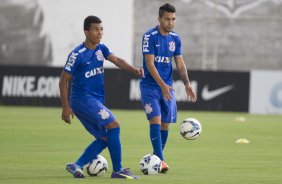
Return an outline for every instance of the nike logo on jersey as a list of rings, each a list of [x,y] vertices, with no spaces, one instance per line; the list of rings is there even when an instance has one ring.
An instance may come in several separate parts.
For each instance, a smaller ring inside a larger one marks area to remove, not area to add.
[[[90,64],[90,60],[89,62],[86,63],[89,64]]]
[[[159,47],[160,45],[161,44],[157,44],[156,47]]]
[[[234,85],[230,85],[223,87],[213,90],[209,90],[208,87],[209,89],[208,85],[205,85],[202,90],[202,91],[201,95],[203,100],[207,100],[205,101],[211,100],[229,91],[234,88]]]

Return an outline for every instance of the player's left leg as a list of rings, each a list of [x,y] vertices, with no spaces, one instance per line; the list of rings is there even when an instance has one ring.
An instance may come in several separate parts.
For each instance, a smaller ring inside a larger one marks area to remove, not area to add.
[[[177,119],[177,109],[175,95],[173,91],[171,91],[171,96],[173,97],[169,100],[164,100],[164,99],[160,101],[161,111],[161,128],[162,144],[162,148],[163,150],[165,146],[168,138],[169,130],[169,124],[172,123],[176,123]]]
[[[114,173],[119,171],[122,170],[122,154],[121,150],[120,133],[120,128],[118,123],[115,119],[113,122],[111,122],[107,125],[105,127],[107,130],[107,139],[108,147],[110,154],[113,166]]]
[[[169,123],[162,122],[161,125],[161,135],[162,145],[162,149],[163,151],[166,144],[168,138],[169,128]]]
[[[119,123],[115,120],[113,121],[104,127],[107,129],[107,139],[108,147],[110,154],[112,162],[113,167],[113,171],[111,177],[112,178],[132,179],[137,179],[140,177],[135,176],[131,173],[129,169],[124,169],[122,166],[122,152],[120,138],[120,130]]]
[[[171,91],[171,96],[173,97],[169,100],[162,100],[160,104],[161,104],[161,115],[162,113],[161,120],[161,132],[162,148],[164,151],[165,145],[166,145],[169,133],[169,124],[172,123],[176,123],[177,117],[177,108],[176,103],[175,96],[173,91]],[[161,174],[162,173],[166,173],[169,169],[169,167],[163,159],[162,164]]]

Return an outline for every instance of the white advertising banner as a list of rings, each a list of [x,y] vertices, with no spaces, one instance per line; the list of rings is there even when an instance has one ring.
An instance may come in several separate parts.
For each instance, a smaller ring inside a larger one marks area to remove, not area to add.
[[[253,70],[255,71],[251,71],[250,92],[249,112],[252,114],[282,114],[282,71],[265,71]]]

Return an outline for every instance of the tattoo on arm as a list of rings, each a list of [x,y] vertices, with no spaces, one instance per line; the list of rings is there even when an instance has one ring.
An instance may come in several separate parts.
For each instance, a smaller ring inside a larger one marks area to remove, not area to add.
[[[188,74],[186,68],[181,68],[183,69],[178,70],[179,75],[185,86],[188,82]]]

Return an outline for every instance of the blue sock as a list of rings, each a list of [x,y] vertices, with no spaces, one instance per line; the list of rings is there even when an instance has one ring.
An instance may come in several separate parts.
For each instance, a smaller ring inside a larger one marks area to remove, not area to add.
[[[164,160],[162,150],[162,143],[160,129],[160,125],[158,124],[150,124],[150,137],[152,145],[154,150],[154,154],[158,156],[161,160]]]
[[[104,141],[100,139],[98,139],[94,141],[85,149],[84,153],[80,156],[80,158],[74,163],[76,164],[82,168],[85,165],[90,162],[94,159],[98,157],[96,156],[101,153],[103,150],[103,149],[107,147],[107,143]]]
[[[168,136],[168,130],[161,130],[161,134],[162,144],[162,149],[163,151],[166,144]]]
[[[121,165],[122,157],[121,149],[120,134],[120,128],[112,128],[107,130],[108,147],[110,154],[111,158],[114,172],[117,172],[122,170],[122,163]]]

